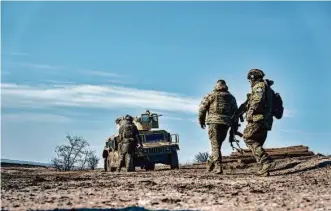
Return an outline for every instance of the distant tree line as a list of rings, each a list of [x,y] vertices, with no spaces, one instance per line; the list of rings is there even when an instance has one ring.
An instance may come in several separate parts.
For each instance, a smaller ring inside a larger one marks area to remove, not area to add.
[[[60,171],[84,170],[88,169],[93,170],[98,166],[99,159],[96,155],[95,151],[89,150],[89,143],[81,137],[67,135],[66,137],[69,143],[62,145],[58,145],[55,150],[57,157],[52,158],[51,162],[56,169]]]

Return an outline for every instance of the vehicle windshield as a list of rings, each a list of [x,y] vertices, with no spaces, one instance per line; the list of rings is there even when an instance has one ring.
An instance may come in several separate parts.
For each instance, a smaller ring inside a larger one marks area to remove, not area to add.
[[[165,139],[165,138],[164,134],[160,133],[155,133],[157,134],[146,134],[145,137],[146,142],[155,142],[164,141]]]

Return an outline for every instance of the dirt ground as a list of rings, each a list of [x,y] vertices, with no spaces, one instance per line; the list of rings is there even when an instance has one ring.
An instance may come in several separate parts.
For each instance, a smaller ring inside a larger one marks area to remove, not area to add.
[[[151,210],[275,210],[331,210],[331,157],[315,157],[308,159],[290,159],[279,161],[270,177],[264,178],[255,176],[256,167],[240,166],[227,167],[224,175],[206,174],[204,166],[184,166],[179,170],[171,170],[167,167],[161,167],[153,172],[146,172],[137,168],[136,172],[129,173],[125,172],[117,173],[100,170],[80,172],[78,171],[65,173],[43,168],[1,167],[1,202],[2,210],[20,210],[35,209],[52,210],[58,208],[64,209],[79,208],[121,208],[135,206]]]

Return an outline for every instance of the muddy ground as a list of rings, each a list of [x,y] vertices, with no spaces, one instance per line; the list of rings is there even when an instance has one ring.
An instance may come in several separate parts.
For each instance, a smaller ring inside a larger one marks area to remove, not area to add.
[[[119,173],[107,172],[100,170],[84,172],[73,172],[65,173],[43,168],[1,167],[1,205],[3,210],[17,210],[38,209],[51,210],[57,208],[67,209],[72,208],[121,208],[135,206],[153,210],[283,210],[331,210],[331,157],[315,157],[307,159],[290,159],[279,161],[276,170],[272,172],[270,177],[264,178],[255,176],[255,167],[237,165],[227,168],[224,175],[206,174],[204,166],[184,166],[179,170],[171,170],[167,167],[161,167],[153,172],[146,172],[137,168],[137,172],[130,173],[124,172]]]

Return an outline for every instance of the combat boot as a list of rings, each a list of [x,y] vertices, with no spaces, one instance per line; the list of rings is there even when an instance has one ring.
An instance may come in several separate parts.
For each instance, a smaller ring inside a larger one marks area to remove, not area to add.
[[[215,167],[213,173],[218,174],[223,174],[223,170],[221,164],[217,163],[216,162]]]
[[[276,163],[274,162],[266,162],[268,163],[263,163],[261,167],[257,172],[256,175],[258,176],[262,176],[267,177],[265,176],[270,176],[270,175],[269,171],[276,166]]]
[[[207,173],[209,173],[213,171],[215,167],[215,165],[213,161],[209,161],[208,159],[207,164]]]

